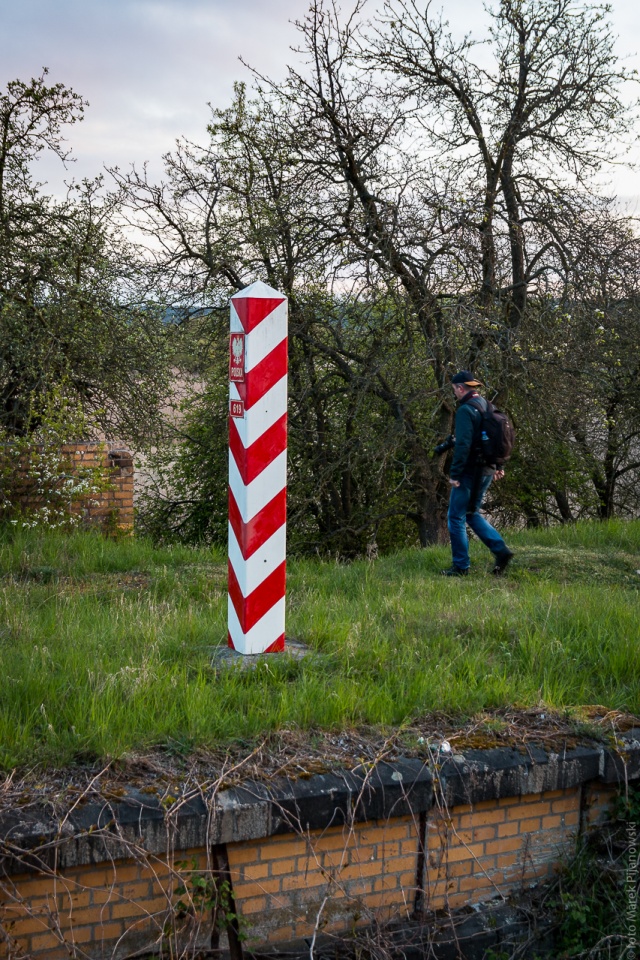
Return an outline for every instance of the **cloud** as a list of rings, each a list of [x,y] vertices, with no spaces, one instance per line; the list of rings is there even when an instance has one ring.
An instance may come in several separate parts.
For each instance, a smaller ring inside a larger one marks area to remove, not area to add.
[[[208,102],[220,107],[230,100],[234,80],[250,78],[239,60],[240,56],[266,73],[282,76],[296,32],[288,20],[301,12],[301,4],[292,0],[269,0],[268,5],[254,0],[118,0],[56,0],[22,0],[3,12],[3,29],[0,44],[0,83],[39,75],[42,66],[49,67],[51,81],[61,81],[83,95],[90,103],[82,124],[71,131],[73,151],[77,159],[72,171],[75,176],[94,175],[106,164],[124,166],[149,160],[159,171],[161,154],[170,149],[178,136],[204,139],[209,115]],[[59,183],[63,173],[46,160],[38,174]]]
[[[204,141],[209,115],[208,102],[221,107],[230,100],[234,80],[251,78],[239,57],[276,79],[282,78],[295,55],[288,49],[299,41],[291,20],[304,17],[308,0],[82,0],[2,0],[2,31],[0,35],[0,87],[11,79],[38,76],[43,65],[50,67],[50,79],[71,86],[91,103],[83,123],[70,130],[70,139],[77,162],[69,171],[74,177],[96,175],[104,165],[124,167],[149,161],[152,175],[161,175],[161,155],[172,148],[177,136]],[[486,16],[478,0],[442,0],[443,15],[457,35],[485,28]],[[618,0],[612,12],[614,27],[622,36],[617,49],[622,56],[640,46],[639,24],[633,0]],[[37,175],[61,191],[64,174],[57,161],[43,160]],[[635,193],[631,176],[620,171],[620,193]],[[370,0],[369,11],[382,4],[380,0]]]

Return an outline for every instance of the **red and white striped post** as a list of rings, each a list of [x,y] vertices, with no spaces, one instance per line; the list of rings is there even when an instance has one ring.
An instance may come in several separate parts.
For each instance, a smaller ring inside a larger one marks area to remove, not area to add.
[[[243,655],[284,651],[285,639],[287,425],[287,298],[259,280],[231,298],[230,349],[228,616],[228,645]]]

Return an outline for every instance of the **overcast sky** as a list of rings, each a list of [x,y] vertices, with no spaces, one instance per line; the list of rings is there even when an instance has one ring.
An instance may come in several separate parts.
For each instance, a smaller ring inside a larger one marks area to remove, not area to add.
[[[297,42],[292,21],[305,15],[307,0],[0,0],[0,87],[13,78],[27,79],[38,74],[43,66],[49,67],[51,82],[62,81],[90,101],[84,122],[70,130],[70,143],[77,161],[66,176],[93,176],[106,165],[126,166],[148,161],[154,174],[161,171],[160,158],[181,135],[203,143],[209,114],[207,102],[223,107],[229,100],[234,80],[250,78],[239,57],[275,79],[284,76],[286,63],[296,56],[288,49]],[[629,57],[628,65],[640,69],[640,16],[636,0],[614,0],[612,16],[620,56]],[[434,0],[433,7],[441,7],[455,32],[481,32],[486,18],[480,0]],[[637,175],[621,171],[615,174],[615,189],[622,198],[638,197]],[[59,188],[63,174],[48,165],[38,172]]]

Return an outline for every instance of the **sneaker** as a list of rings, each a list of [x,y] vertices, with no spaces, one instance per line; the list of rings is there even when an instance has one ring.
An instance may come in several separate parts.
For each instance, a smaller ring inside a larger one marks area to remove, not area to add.
[[[447,569],[441,571],[442,576],[454,577],[465,576],[469,574],[469,568],[464,569],[457,567],[455,565]]]
[[[503,574],[514,555],[513,552],[508,549],[500,554],[495,556],[495,564],[492,570],[493,575],[499,576]]]

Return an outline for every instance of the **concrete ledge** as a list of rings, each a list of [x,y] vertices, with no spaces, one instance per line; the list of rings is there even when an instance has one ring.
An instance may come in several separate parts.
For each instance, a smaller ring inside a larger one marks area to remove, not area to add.
[[[436,793],[449,807],[576,787],[584,783],[623,784],[640,778],[640,729],[630,730],[614,749],[598,745],[575,748],[562,753],[545,752],[542,748],[474,750],[427,759],[406,758],[390,763],[275,783],[251,782],[215,793],[182,796],[168,809],[157,796],[130,788],[121,799],[88,802],[64,816],[55,817],[45,808],[17,809],[0,817],[0,867],[5,874],[54,868],[58,870],[130,857],[132,843],[140,844],[148,854],[157,855],[219,844],[256,840],[285,833],[325,829],[349,822],[379,821],[394,817],[429,813]]]

